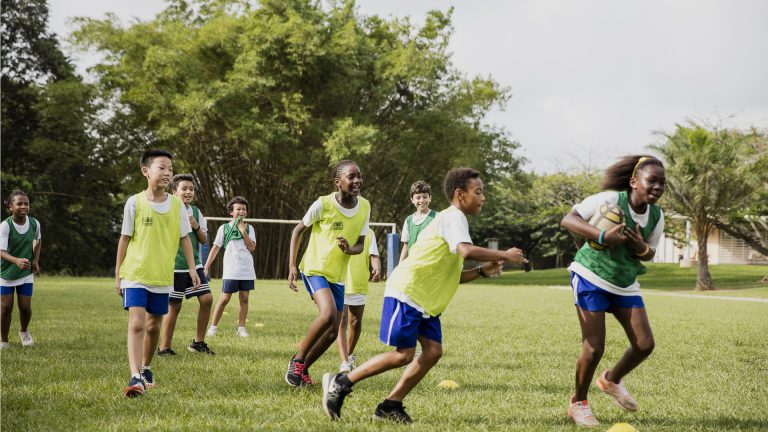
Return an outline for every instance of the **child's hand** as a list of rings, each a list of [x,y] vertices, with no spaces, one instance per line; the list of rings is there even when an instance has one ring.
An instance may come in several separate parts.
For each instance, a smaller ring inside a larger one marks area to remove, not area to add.
[[[486,262],[482,264],[482,269],[484,274],[488,277],[495,277],[499,276],[502,272],[503,268],[503,261],[489,261],[491,262]]]
[[[116,291],[117,295],[121,296],[122,298],[123,294],[121,287],[121,281],[119,277],[116,277],[115,284]]]
[[[349,243],[345,238],[341,237],[337,237],[337,239],[338,247],[346,254],[348,254],[351,247],[350,247]]]
[[[626,237],[626,244],[628,244],[630,248],[641,253],[646,249],[646,243],[642,236],[639,225],[635,225],[635,230],[624,230],[624,234]]]
[[[209,269],[208,267],[204,267],[204,273],[206,277],[210,282],[211,279]]]
[[[19,268],[23,270],[31,268],[31,264],[29,260],[30,259],[24,258],[17,258],[15,264]]]
[[[377,268],[373,268],[371,275],[371,281],[376,282],[380,281],[380,270]]]
[[[625,224],[620,224],[606,231],[605,235],[603,237],[603,245],[610,247],[620,245],[626,242],[628,237],[624,234],[631,231],[624,228],[626,228]]]
[[[40,273],[40,267],[38,262],[36,261],[32,263],[32,269],[33,273]]]
[[[199,225],[193,216],[194,215],[190,215],[188,216],[191,227],[193,230],[197,230],[199,227]]]
[[[246,236],[247,234],[247,226],[245,222],[242,218],[238,218],[237,226],[243,236]]]
[[[190,268],[189,273],[191,277],[192,285],[192,289],[193,291],[199,289],[201,282],[198,274],[197,273],[195,269],[191,269]]]
[[[528,260],[524,256],[524,254],[522,250],[518,248],[510,248],[505,252],[506,256],[505,260],[511,263],[516,263],[521,264],[528,263]]]
[[[298,271],[296,267],[290,267],[289,271],[288,280],[289,288],[295,292],[299,291],[298,290],[295,283],[298,277]]]

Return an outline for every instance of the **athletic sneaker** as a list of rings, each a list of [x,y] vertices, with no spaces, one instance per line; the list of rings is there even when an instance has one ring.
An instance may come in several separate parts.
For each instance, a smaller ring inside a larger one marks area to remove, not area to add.
[[[411,417],[406,413],[405,408],[402,404],[394,407],[385,407],[383,402],[377,406],[373,418],[376,420],[385,420],[404,424],[408,424],[412,423]]]
[[[350,354],[348,357],[347,361],[352,369],[354,369],[357,367],[356,364],[356,357],[354,354]]]
[[[593,415],[587,401],[585,400],[570,403],[567,413],[574,421],[577,426],[590,427],[596,426],[600,424],[598,420]]]
[[[189,345],[188,350],[194,353],[200,353],[204,354],[215,355],[215,354],[207,345],[204,341],[198,342],[194,341]]]
[[[238,327],[236,331],[236,335],[244,338],[249,337],[249,335],[246,330],[245,327]]]
[[[217,328],[215,327],[210,327],[207,331],[207,336],[211,336],[209,337],[215,336],[217,332]]]
[[[342,375],[341,373],[335,374],[329,373],[325,373],[322,378],[323,396],[322,400],[324,410],[331,420],[339,420],[341,411],[345,397],[352,392],[352,388],[338,383],[337,378]]]
[[[304,382],[303,377],[305,370],[305,365],[303,361],[295,360],[295,356],[291,358],[289,363],[287,372],[285,376],[285,381],[291,386],[295,387],[302,386]]]
[[[166,350],[160,350],[158,347],[156,354],[156,355],[161,357],[164,356],[174,356],[178,354],[173,350],[170,348],[164,349]]]
[[[152,388],[156,386],[156,383],[154,379],[152,371],[148,368],[146,368],[142,367],[141,372],[141,376],[143,380],[146,387]]]
[[[341,363],[339,370],[340,373],[348,373],[352,371],[353,369],[349,362],[350,361],[345,361]]]
[[[0,342],[0,350],[3,350],[11,348],[11,346],[9,342]]]
[[[309,372],[309,368],[305,367],[303,372],[302,375],[302,386],[312,386],[316,384],[311,378]]]
[[[145,387],[144,383],[141,378],[132,377],[128,384],[128,386],[124,389],[124,393],[126,397],[133,398],[141,396],[145,393]]]
[[[32,338],[30,333],[28,331],[26,332],[19,332],[20,337],[22,346],[26,347],[35,345],[34,344],[34,342]]]
[[[629,393],[626,389],[622,380],[618,383],[611,382],[607,379],[608,369],[605,369],[596,380],[596,384],[599,389],[613,397],[616,403],[623,409],[627,411],[633,412],[638,409],[638,405],[634,398]]]

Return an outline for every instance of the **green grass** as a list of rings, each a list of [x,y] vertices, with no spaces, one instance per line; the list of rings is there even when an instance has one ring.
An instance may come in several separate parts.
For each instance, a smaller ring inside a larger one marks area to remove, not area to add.
[[[729,292],[733,290],[754,289],[768,297],[768,285],[759,281],[768,274],[768,266],[742,265],[711,265],[709,269],[717,290],[712,294],[733,295]],[[694,290],[697,272],[696,268],[681,268],[675,264],[647,264],[648,272],[638,278],[642,289],[652,289],[670,291],[679,291]],[[507,272],[500,278],[494,279],[491,283],[506,285],[568,285],[568,271],[564,268],[558,269],[536,270],[527,273],[519,271]]]
[[[22,350],[15,330],[11,334],[12,349],[2,352],[1,427],[2,431],[207,430],[424,430],[445,431],[506,430],[576,431],[565,415],[566,402],[572,391],[575,360],[580,348],[579,330],[569,291],[530,286],[463,285],[443,317],[445,356],[404,402],[416,422],[411,428],[373,422],[370,417],[376,404],[385,397],[400,375],[394,370],[360,383],[345,404],[341,423],[329,422],[320,406],[321,388],[291,389],[283,381],[285,366],[316,312],[306,293],[291,293],[283,281],[258,281],[250,302],[249,340],[234,337],[237,304],[231,302],[220,326],[220,334],[207,341],[218,354],[214,357],[194,355],[183,350],[193,336],[196,301],[184,303],[174,343],[178,357],[156,358],[152,365],[159,385],[144,397],[130,401],[120,394],[129,377],[125,346],[127,318],[110,280],[42,277],[36,281],[31,329],[37,345]],[[608,397],[592,388],[589,399],[603,431],[616,422],[629,422],[641,431],[699,431],[766,430],[768,423],[768,304],[655,296],[645,298],[657,345],[655,353],[625,380],[642,407],[634,414],[621,412]],[[358,356],[365,359],[386,349],[377,339],[383,285],[377,284],[372,289]],[[617,322],[608,319],[606,353],[600,367],[609,367],[628,345]],[[315,379],[338,367],[339,357],[333,348],[311,368]],[[436,388],[443,379],[453,379],[461,385],[456,391]],[[214,281],[216,297],[221,284]],[[14,310],[13,329],[19,320]]]

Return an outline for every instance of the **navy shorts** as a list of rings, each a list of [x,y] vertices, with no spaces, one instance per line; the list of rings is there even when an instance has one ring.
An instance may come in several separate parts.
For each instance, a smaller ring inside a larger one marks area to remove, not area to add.
[[[384,299],[380,329],[380,340],[385,344],[399,348],[412,348],[416,347],[419,335],[442,344],[442,338],[441,324],[439,317],[425,317],[421,312],[405,303],[391,297],[385,297]]]
[[[223,279],[222,293],[236,293],[240,291],[250,291],[254,289],[254,280],[243,280]]]
[[[209,283],[202,268],[197,268],[196,271],[201,283],[197,290],[192,290],[192,280],[188,272],[174,272],[174,289],[170,294],[169,302],[178,303],[182,302],[183,298],[189,299],[189,298],[211,293]]]
[[[343,284],[330,283],[324,276],[307,276],[302,273],[301,276],[306,289],[310,294],[313,299],[316,291],[323,289],[330,289],[333,296],[337,311],[343,311],[344,307],[345,288]]]
[[[593,312],[602,312],[609,311],[614,308],[645,308],[642,296],[624,296],[615,294],[607,291],[594,285],[576,273],[571,272],[571,284],[573,291],[575,304],[582,309]]]
[[[4,286],[0,287],[0,295],[13,295],[16,291],[17,295],[30,296],[31,298],[33,291],[33,283],[26,283],[21,285],[15,286]]]
[[[127,288],[123,289],[123,306],[126,311],[131,307],[141,307],[145,309],[147,313],[154,315],[164,315],[168,313],[169,307],[168,308],[169,297],[168,293],[163,294],[153,293],[144,288],[138,287],[133,288]]]

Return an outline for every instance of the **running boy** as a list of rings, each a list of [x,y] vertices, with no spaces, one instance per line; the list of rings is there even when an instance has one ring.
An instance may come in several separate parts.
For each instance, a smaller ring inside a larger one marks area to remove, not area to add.
[[[467,215],[478,214],[485,200],[480,173],[472,168],[459,168],[447,172],[443,189],[452,205],[439,213],[433,222],[421,233],[419,242],[415,244],[408,259],[404,261],[393,271],[386,285],[379,339],[396,350],[377,355],[346,375],[326,373],[323,377],[323,408],[331,419],[339,419],[344,399],[352,390],[352,386],[360,381],[392,369],[407,365],[398,383],[383,402],[375,410],[374,418],[409,424],[412,420],[402,405],[403,399],[438,361],[442,354],[442,334],[440,317],[456,292],[458,284],[501,273],[503,261],[518,263],[526,262],[521,250],[516,248],[500,251],[474,246],[469,234]],[[464,258],[486,262],[468,270],[462,270]],[[413,360],[417,342],[421,345],[422,354]]]
[[[238,293],[240,307],[236,335],[242,337],[249,337],[246,326],[249,304],[249,294],[254,288],[254,282],[256,277],[253,256],[256,246],[255,230],[243,220],[247,217],[247,200],[241,196],[236,196],[229,201],[227,209],[233,221],[220,226],[205,265],[205,274],[210,276],[210,267],[221,248],[225,248],[223,267],[223,276],[222,293],[214,310],[213,319],[208,332],[208,336],[214,336],[217,332],[217,327],[225,308],[231,299],[232,294]]]
[[[353,161],[343,160],[338,163],[333,171],[333,181],[337,191],[328,195],[319,197],[310,207],[300,223],[293,229],[289,252],[289,272],[288,281],[290,289],[297,291],[295,283],[299,275],[296,259],[301,233],[307,227],[311,226],[311,237],[301,262],[301,277],[307,290],[317,305],[318,315],[310,326],[295,355],[290,360],[285,379],[290,386],[313,385],[308,369],[328,348],[337,337],[341,316],[344,306],[344,286],[349,256],[362,253],[368,229],[370,209],[370,203],[360,196],[362,177],[359,167]]]
[[[195,264],[195,270],[200,280],[199,288],[195,289],[189,276],[189,272],[183,250],[179,247],[176,255],[174,271],[174,290],[170,293],[169,306],[169,312],[163,319],[162,331],[157,356],[177,355],[171,346],[177,320],[184,298],[198,297],[199,306],[195,338],[188,347],[189,351],[194,353],[215,354],[204,341],[205,333],[210,317],[213,299],[199,256],[199,244],[207,242],[207,223],[202,213],[197,207],[190,204],[195,195],[194,177],[190,174],[179,174],[174,176],[171,182],[171,190],[182,202],[188,214],[192,231],[189,235],[192,246]]]
[[[367,298],[369,279],[375,282],[380,281],[381,263],[374,230],[370,230],[365,238],[363,250],[369,252],[351,256],[349,260],[345,287],[344,306],[339,329],[337,344],[342,361],[339,372],[349,372],[356,367],[356,356],[353,354],[361,333],[362,319]],[[349,325],[349,335],[347,339],[347,329]]]
[[[420,233],[430,224],[437,214],[437,212],[429,208],[431,201],[431,186],[424,181],[417,181],[411,185],[410,193],[412,202],[416,209],[415,213],[407,217],[403,225],[401,242],[403,243],[400,259],[400,263],[409,255],[409,249],[413,247]]]
[[[9,337],[15,292],[18,296],[18,304],[20,323],[20,330],[19,335],[23,347],[35,345],[28,328],[31,318],[31,302],[34,280],[34,273],[39,273],[39,259],[41,248],[41,234],[39,221],[28,215],[30,206],[28,195],[20,190],[12,190],[5,204],[12,215],[0,224],[0,256],[2,260],[0,276],[0,293],[2,317],[2,341],[0,341],[0,350],[10,348]]]
[[[172,154],[161,150],[148,150],[142,156],[140,165],[142,174],[148,179],[147,189],[129,198],[125,204],[123,222],[116,258],[116,290],[118,295],[122,296],[124,309],[128,310],[128,356],[132,376],[124,392],[128,398],[144,395],[145,387],[155,387],[155,381],[150,365],[158,343],[163,317],[168,311],[169,295],[173,288],[174,276],[173,267],[179,244],[184,253],[193,287],[200,286],[200,280],[196,272],[191,242],[188,236],[191,229],[186,209],[179,198],[165,192],[172,178]]]
[[[590,383],[604,351],[605,337],[605,312],[610,312],[621,323],[630,341],[630,346],[613,368],[604,370],[596,380],[597,387],[614,398],[618,405],[626,411],[636,411],[639,406],[624,386],[622,379],[649,356],[654,348],[654,340],[636,277],[647,272],[641,262],[651,260],[663,231],[664,223],[663,213],[656,203],[665,190],[665,171],[662,163],[653,156],[625,156],[607,169],[603,181],[603,192],[587,197],[562,219],[561,225],[573,233],[607,247],[599,252],[586,244],[579,250],[569,268],[575,303],[582,334],[582,351],[577,361],[575,394],[571,397],[567,412],[577,425],[591,427],[599,424],[588,405],[587,396]],[[625,223],[608,230],[599,230],[587,222],[603,203],[618,205],[625,216]]]

